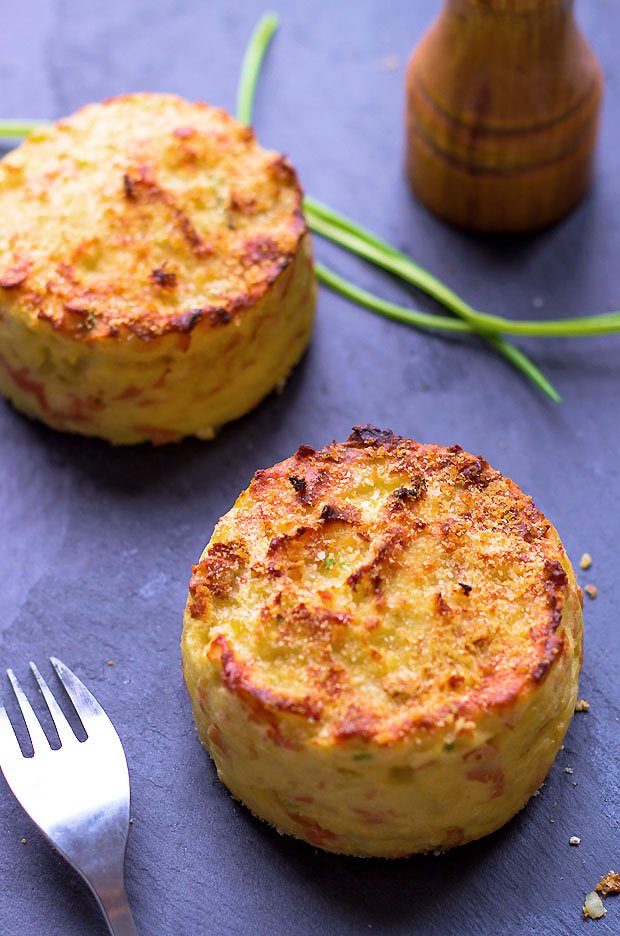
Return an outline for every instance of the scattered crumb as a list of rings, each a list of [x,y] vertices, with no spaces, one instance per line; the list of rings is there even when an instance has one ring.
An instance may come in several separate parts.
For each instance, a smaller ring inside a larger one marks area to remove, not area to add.
[[[575,712],[586,712],[590,710],[590,703],[585,699],[581,698],[577,700],[575,707]]]
[[[386,72],[392,72],[397,70],[399,66],[399,60],[397,55],[393,53],[386,55],[380,59],[379,64],[380,70]]]
[[[584,918],[598,919],[603,917],[607,911],[599,895],[594,890],[586,895],[583,907],[583,914]]]
[[[21,844],[27,844],[27,840],[26,838],[22,838],[21,840]],[[597,886],[598,888],[598,885]]]
[[[535,308],[542,308],[544,305],[545,299],[541,296],[538,295],[533,297],[532,302],[532,306]]]
[[[110,660],[112,659],[106,661],[106,665],[111,666],[115,665],[114,664],[114,660]]]
[[[579,564],[581,569],[586,570],[590,568],[592,564],[592,558],[589,553],[584,553],[581,558]]]
[[[584,589],[587,595],[592,599],[596,598],[598,594],[598,590],[596,586],[592,584],[587,584]]]
[[[564,768],[564,773],[572,775],[574,772],[574,768],[568,766]]]
[[[595,887],[595,891],[601,893],[605,896],[620,894],[620,874],[612,871],[603,877]]]
[[[580,845],[581,841],[580,837],[576,836],[571,836],[569,839],[569,845],[573,846],[577,846]]]

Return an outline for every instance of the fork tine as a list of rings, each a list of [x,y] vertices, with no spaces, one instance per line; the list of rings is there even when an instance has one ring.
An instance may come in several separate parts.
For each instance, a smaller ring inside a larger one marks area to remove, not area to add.
[[[33,672],[51,715],[59,737],[61,744],[70,743],[76,741],[77,739],[67,719],[55,698],[34,662],[30,661],[30,667]]]
[[[35,755],[45,749],[51,750],[50,744],[28,699],[21,687],[12,669],[8,669],[7,674],[11,683],[31,740]]]
[[[23,755],[9,717],[4,706],[0,706],[0,768],[4,765],[8,765],[9,761],[14,761],[18,758],[23,760]]]
[[[51,662],[74,706],[87,734],[104,720],[106,724],[111,724],[105,712],[91,693],[72,671],[61,661],[57,658],[51,656]]]

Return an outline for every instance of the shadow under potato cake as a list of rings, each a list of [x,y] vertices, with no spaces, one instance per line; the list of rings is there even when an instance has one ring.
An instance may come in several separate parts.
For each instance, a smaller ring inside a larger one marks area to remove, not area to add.
[[[484,866],[492,865],[503,838],[510,838],[516,826],[522,821],[522,814],[514,817],[506,827],[489,837],[438,855],[412,855],[396,861],[333,854],[319,849],[311,849],[292,837],[276,835],[250,813],[237,811],[235,819],[250,828],[258,843],[263,862],[273,865],[284,878],[283,887],[289,875],[298,880],[307,899],[325,904],[327,914],[335,914],[358,932],[372,925],[383,931],[399,925],[419,925],[421,916],[439,919],[446,900],[472,898],[472,888]],[[499,905],[494,916],[495,923],[499,925],[504,917]]]
[[[468,932],[514,931],[532,913],[548,912],[552,907],[553,925],[561,932],[565,921],[556,920],[555,887],[541,888],[539,869],[529,850],[518,845],[530,835],[535,837],[549,863],[558,858],[558,844],[551,839],[544,845],[545,831],[563,828],[562,815],[569,810],[576,791],[563,769],[563,763],[575,763],[573,750],[584,751],[591,742],[587,719],[577,717],[572,721],[565,739],[566,752],[561,752],[539,795],[495,834],[437,855],[413,855],[396,862],[332,854],[317,848],[310,849],[292,837],[277,834],[249,812],[234,806],[216,779],[215,765],[207,760],[196,765],[195,782],[199,784],[202,768],[203,783],[209,783],[204,806],[210,811],[219,786],[225,808],[242,827],[241,837],[250,853],[255,847],[262,865],[283,890],[298,881],[303,901],[321,906],[327,918],[336,918],[347,932],[360,932],[370,927],[385,931],[442,931],[446,905],[455,904],[463,908],[463,925]],[[594,763],[580,759],[580,779],[590,791],[596,783]],[[498,859],[504,849],[511,850],[511,871],[506,878],[496,879]],[[530,898],[520,900],[518,911],[508,898],[517,880]],[[489,895],[493,902],[491,913],[484,901]],[[457,928],[449,928],[450,934],[462,931]]]
[[[272,392],[251,412],[226,425],[207,446],[199,439],[188,437],[175,444],[155,447],[148,443],[131,446],[111,446],[103,440],[70,433],[60,434],[43,423],[16,413],[12,405],[0,399],[0,407],[5,409],[16,438],[23,438],[23,445],[34,444],[42,459],[68,475],[67,481],[71,486],[86,484],[90,495],[99,500],[99,492],[110,496],[137,495],[147,503],[149,497],[157,498],[165,490],[166,503],[175,498],[184,501],[195,494],[198,484],[204,485],[210,493],[222,487],[222,501],[229,501],[240,485],[246,482],[251,470],[236,464],[232,481],[227,470],[228,465],[238,461],[240,452],[251,449],[257,452],[253,459],[262,464],[271,456],[275,440],[282,437],[287,421],[294,419],[300,396],[304,394],[313,351],[312,346],[305,351],[287,383],[285,392]]]

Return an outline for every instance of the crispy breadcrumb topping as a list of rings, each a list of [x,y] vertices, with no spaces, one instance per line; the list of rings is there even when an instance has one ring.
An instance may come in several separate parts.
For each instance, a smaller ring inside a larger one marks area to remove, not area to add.
[[[595,891],[596,891],[604,895],[602,896],[616,895],[620,894],[620,874],[611,871],[601,879],[595,887]]]
[[[569,592],[568,561],[554,529],[517,486],[481,459],[455,447],[419,444],[371,427],[360,427],[342,444],[334,443],[319,451],[303,445],[292,458],[258,473],[229,514],[223,517],[201,562],[195,567],[190,589],[189,614],[207,624],[209,658],[220,668],[224,686],[257,705],[307,718],[318,741],[338,744],[353,739],[390,744],[407,735],[442,730],[453,745],[482,713],[510,704],[521,692],[543,680],[563,647],[562,615]]]
[[[306,227],[301,210],[301,192],[294,170],[281,155],[260,148],[252,131],[220,109],[163,94],[133,94],[86,106],[70,117],[38,130],[0,162],[0,300],[4,309],[25,318],[31,325],[44,322],[79,341],[124,337],[148,340],[170,332],[188,332],[200,324],[216,328],[231,322],[259,298],[293,257]]]

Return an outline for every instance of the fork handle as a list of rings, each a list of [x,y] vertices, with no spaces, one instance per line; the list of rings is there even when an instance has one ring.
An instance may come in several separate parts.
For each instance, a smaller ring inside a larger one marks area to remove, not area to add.
[[[124,882],[120,881],[117,885],[96,886],[88,881],[89,885],[101,909],[109,929],[111,936],[139,936],[127,897]]]

